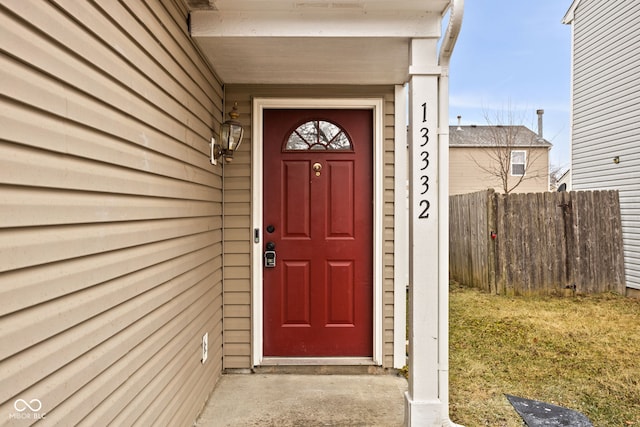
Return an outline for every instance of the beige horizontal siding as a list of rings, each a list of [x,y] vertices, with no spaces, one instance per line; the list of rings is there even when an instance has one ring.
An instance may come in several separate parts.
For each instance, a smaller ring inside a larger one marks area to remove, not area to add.
[[[187,35],[186,9],[180,0],[65,2],[30,2],[11,0],[0,4],[0,38],[4,52],[0,59],[0,313],[0,424],[8,423],[16,399],[39,399],[48,425],[191,425],[213,388],[222,369],[223,241],[222,168],[209,165],[208,144],[222,118],[222,87]],[[201,339],[205,331],[209,336],[208,362],[201,364]],[[242,246],[234,263],[243,265]]]
[[[449,195],[477,192],[491,188],[502,193],[502,184],[498,177],[492,175],[480,168],[477,164],[489,165],[492,161],[489,151],[483,148],[463,147],[450,147],[449,174]],[[512,193],[549,192],[548,173],[549,163],[548,148],[543,148],[526,148],[527,158],[531,160],[526,173],[526,178],[514,189]],[[508,182],[514,182],[519,177],[510,177]]]
[[[224,217],[225,273],[224,367],[231,369],[251,367],[251,263],[250,256],[252,235],[251,224],[251,146],[256,142],[251,140],[251,114],[253,97],[379,97],[384,99],[384,221],[384,266],[383,281],[384,293],[393,294],[393,234],[394,166],[393,162],[394,132],[394,88],[386,86],[330,86],[326,87],[230,85],[225,87],[227,111],[236,101],[241,115],[239,119],[245,128],[245,140],[234,157],[233,166],[226,168],[224,177],[225,195]],[[393,298],[384,297],[383,365],[393,367]],[[234,300],[234,304],[229,304],[230,297]]]
[[[394,368],[394,332],[395,328],[394,319],[394,252],[395,206],[394,202],[395,198],[395,95],[395,88],[390,87],[384,96],[383,163],[383,213],[383,275],[382,280],[383,284],[382,299],[383,308],[382,312],[383,318],[383,358],[382,362],[384,367]]]

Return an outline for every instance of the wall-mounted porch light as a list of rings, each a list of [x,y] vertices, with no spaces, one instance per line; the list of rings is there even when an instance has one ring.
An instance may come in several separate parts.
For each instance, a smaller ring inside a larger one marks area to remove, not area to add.
[[[217,143],[213,137],[210,146],[211,144],[211,164],[217,164],[217,159],[224,155],[226,164],[232,162],[234,153],[238,148],[242,141],[244,130],[241,124],[236,120],[239,116],[237,107],[237,103],[235,103],[231,112],[229,112],[230,119],[225,121],[220,128],[220,144]]]

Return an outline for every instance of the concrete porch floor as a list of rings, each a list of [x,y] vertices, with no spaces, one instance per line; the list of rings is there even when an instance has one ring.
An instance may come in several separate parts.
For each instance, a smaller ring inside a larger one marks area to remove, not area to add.
[[[407,389],[407,382],[404,378],[392,375],[308,375],[286,374],[259,374],[230,374],[222,376],[196,423],[196,427],[250,426],[254,427],[271,426],[303,426],[307,427],[324,426],[374,426],[387,427],[402,426],[404,421],[404,393]]]

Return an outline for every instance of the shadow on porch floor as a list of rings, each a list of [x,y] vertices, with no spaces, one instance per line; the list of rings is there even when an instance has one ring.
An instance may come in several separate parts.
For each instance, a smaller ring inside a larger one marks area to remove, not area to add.
[[[407,382],[404,378],[391,375],[301,375],[279,374],[232,374],[222,376],[196,423],[196,427],[249,426],[255,427],[272,426],[376,426],[385,427],[402,426],[404,419],[404,393],[407,389]]]

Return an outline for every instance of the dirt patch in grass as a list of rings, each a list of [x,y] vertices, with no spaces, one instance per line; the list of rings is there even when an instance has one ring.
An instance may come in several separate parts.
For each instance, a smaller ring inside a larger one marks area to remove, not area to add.
[[[450,400],[452,420],[468,427],[483,426],[522,426],[522,421],[505,398],[505,393],[555,404],[582,412],[597,426],[640,426],[640,300],[613,295],[583,296],[564,298],[540,297],[507,297],[486,294],[452,283],[450,297]]]

